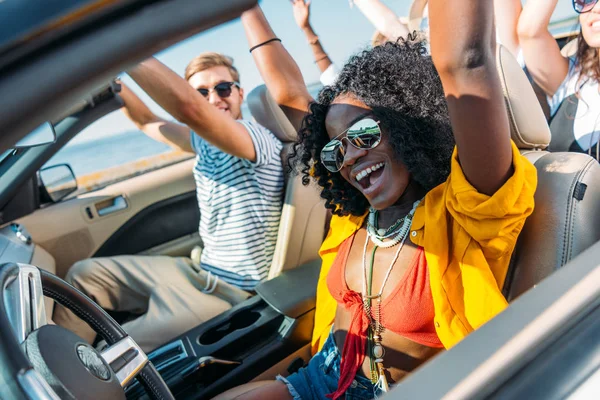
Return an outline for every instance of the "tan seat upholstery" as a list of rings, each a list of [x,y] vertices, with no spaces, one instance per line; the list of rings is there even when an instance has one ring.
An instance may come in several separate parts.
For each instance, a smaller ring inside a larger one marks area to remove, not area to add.
[[[535,209],[532,215],[528,218],[518,241],[504,289],[505,294],[510,301],[539,282],[600,239],[600,165],[590,156],[577,153],[550,153],[543,151],[550,143],[550,131],[538,102],[527,78],[517,62],[505,48],[498,46],[497,59],[498,69],[504,91],[511,127],[512,138],[525,156],[535,165],[538,173],[538,186],[535,196]]]
[[[314,185],[302,186],[300,175],[290,174],[286,179],[286,185],[278,236],[275,252],[268,279],[278,276],[282,271],[302,265],[318,258],[318,250],[323,240],[326,212],[323,201],[320,197],[318,188]],[[297,139],[297,133],[283,112],[267,91],[266,86],[262,85],[250,92],[248,96],[248,104],[251,112],[256,121],[270,130],[284,143],[284,149],[282,153],[282,161],[284,165],[284,170],[287,170],[287,155],[292,143]]]

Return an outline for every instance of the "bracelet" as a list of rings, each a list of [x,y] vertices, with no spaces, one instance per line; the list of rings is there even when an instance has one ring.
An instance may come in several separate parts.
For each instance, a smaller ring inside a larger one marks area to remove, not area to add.
[[[262,46],[275,41],[281,42],[281,39],[275,37],[261,43],[250,48],[249,51],[251,53],[256,49]]]
[[[328,55],[326,55],[314,61],[315,65],[316,64],[319,62],[328,58]]]
[[[320,37],[316,36],[314,38],[308,41],[309,44],[314,45],[318,43],[319,42],[319,38]]]

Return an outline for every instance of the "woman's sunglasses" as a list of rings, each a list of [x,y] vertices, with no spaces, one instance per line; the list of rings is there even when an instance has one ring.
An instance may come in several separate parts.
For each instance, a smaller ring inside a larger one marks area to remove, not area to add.
[[[232,92],[232,86],[240,87],[237,82],[221,82],[213,87],[212,89],[208,88],[201,88],[197,89],[200,94],[207,98],[211,90],[216,91],[217,95],[222,98],[226,98],[230,96]]]
[[[573,0],[573,7],[576,12],[581,14],[582,13],[586,13],[590,11],[594,8],[598,1],[599,0]]]
[[[328,171],[335,173],[340,171],[343,167],[345,154],[346,150],[343,143],[344,135],[348,142],[357,149],[362,149],[369,150],[375,148],[381,141],[381,130],[378,122],[370,118],[365,118],[355,123],[346,130],[325,145],[321,151],[320,155],[321,161]]]

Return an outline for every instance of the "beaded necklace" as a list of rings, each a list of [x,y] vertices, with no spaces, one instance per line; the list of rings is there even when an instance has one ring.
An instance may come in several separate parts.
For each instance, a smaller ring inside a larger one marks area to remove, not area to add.
[[[363,304],[364,310],[369,320],[369,326],[367,334],[367,353],[370,359],[371,368],[371,382],[383,392],[387,392],[389,388],[383,363],[383,358],[386,352],[382,344],[382,335],[384,328],[381,322],[381,310],[382,294],[410,230],[415,210],[420,201],[413,203],[413,208],[405,217],[400,219],[385,231],[377,229],[377,211],[371,208],[369,214],[366,238],[363,253]],[[376,250],[380,247],[392,247],[399,244],[398,248],[387,271],[378,294],[372,295],[373,268]],[[368,269],[367,266],[367,249],[369,238],[374,244]],[[375,311],[375,318],[372,317],[372,300],[376,300]],[[395,234],[394,238],[388,241],[383,241],[384,237],[389,237]]]

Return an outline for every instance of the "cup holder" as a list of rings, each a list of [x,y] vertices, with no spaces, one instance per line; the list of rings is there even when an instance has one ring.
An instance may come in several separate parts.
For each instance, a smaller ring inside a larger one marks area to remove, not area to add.
[[[217,326],[210,329],[201,335],[198,340],[201,345],[210,345],[216,343],[226,336],[237,330],[243,329],[252,325],[260,318],[261,314],[256,311],[244,310],[235,314],[227,321]]]

